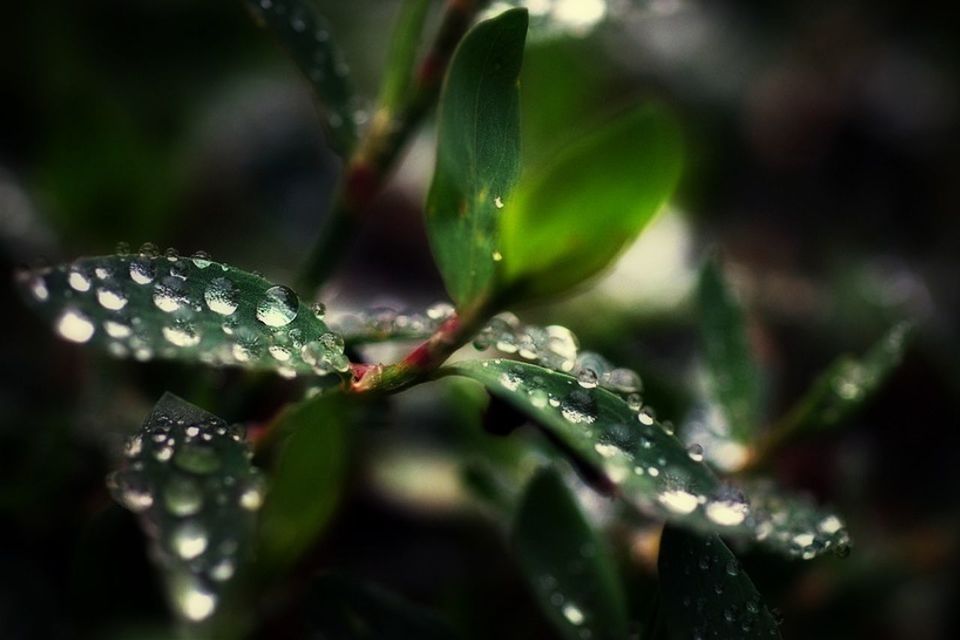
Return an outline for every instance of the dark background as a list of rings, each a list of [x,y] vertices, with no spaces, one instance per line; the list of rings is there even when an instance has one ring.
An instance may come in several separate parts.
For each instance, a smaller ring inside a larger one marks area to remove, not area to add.
[[[927,3],[691,1],[609,2],[605,21],[583,30],[536,19],[522,79],[525,152],[532,159],[616,108],[652,96],[671,104],[687,128],[685,179],[670,211],[617,269],[630,278],[609,280],[554,305],[520,311],[525,317],[566,323],[579,332],[582,343],[640,371],[662,416],[683,423],[697,351],[695,326],[687,296],[695,267],[709,250],[720,250],[750,312],[751,337],[769,377],[768,416],[779,416],[838,353],[863,351],[897,319],[914,319],[919,331],[901,369],[847,428],[791,450],[781,457],[776,473],[787,486],[808,489],[848,517],[856,548],[849,558],[789,564],[751,551],[744,560],[763,594],[783,612],[785,638],[957,638],[960,535],[957,311],[960,195],[958,20]],[[7,275],[19,264],[112,252],[118,240],[205,251],[226,262],[289,281],[308,250],[334,187],[340,161],[328,149],[306,84],[237,0],[42,0],[6,4],[0,24],[0,260]],[[111,505],[102,483],[122,434],[134,428],[165,388],[189,397],[201,385],[205,407],[232,420],[264,420],[297,391],[289,385],[267,381],[240,398],[225,392],[244,378],[235,372],[204,372],[162,363],[141,366],[101,358],[57,341],[21,305],[6,274],[0,281],[4,316],[0,402],[0,638],[139,637],[164,634],[165,607],[133,518]],[[440,609],[475,637],[549,637],[494,525],[439,500],[385,495],[360,471],[321,553],[321,565],[343,568]],[[323,299],[331,309],[378,305],[418,307],[445,297],[422,232],[419,209],[432,166],[430,130],[418,140]],[[396,2],[321,2],[350,63],[362,95],[373,97]],[[380,450],[441,450],[431,435],[449,415],[416,397],[385,411],[386,428],[362,435]],[[627,552],[624,571],[641,600],[644,564]]]

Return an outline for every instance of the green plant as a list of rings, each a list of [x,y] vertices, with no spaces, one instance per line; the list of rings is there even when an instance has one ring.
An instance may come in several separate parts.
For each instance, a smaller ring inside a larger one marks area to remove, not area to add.
[[[698,294],[708,380],[701,400],[719,414],[719,428],[680,438],[643,400],[640,376],[581,349],[575,336],[564,327],[525,325],[505,309],[567,292],[600,272],[646,227],[669,198],[681,174],[680,129],[667,110],[654,104],[636,108],[581,136],[549,158],[523,166],[517,88],[527,30],[527,13],[514,8],[470,27],[483,2],[450,2],[433,43],[418,66],[416,60],[429,2],[409,0],[402,9],[377,105],[364,130],[341,61],[323,21],[306,0],[251,1],[252,12],[275,33],[315,88],[333,145],[347,159],[336,203],[300,276],[299,291],[307,297],[329,273],[358,219],[393,170],[405,143],[439,98],[437,161],[424,212],[430,243],[451,299],[414,315],[339,326],[326,320],[323,304],[305,305],[293,290],[199,253],[189,257],[145,247],[20,274],[26,298],[63,338],[137,360],[168,359],[271,373],[311,383],[311,393],[278,414],[263,430],[250,434],[172,395],[164,395],[126,446],[125,459],[108,484],[119,503],[138,514],[168,587],[170,602],[188,632],[221,638],[265,631],[275,599],[312,596],[318,603],[310,628],[334,637],[450,637],[445,623],[369,586],[327,575],[306,592],[289,588],[290,578],[330,519],[346,474],[346,432],[386,398],[427,382],[467,379],[449,386],[478,408],[490,395],[520,412],[545,438],[545,468],[533,471],[485,443],[475,451],[484,463],[473,478],[478,494],[487,497],[500,522],[508,522],[519,565],[557,634],[564,638],[681,637],[777,637],[775,620],[723,539],[760,543],[775,552],[802,559],[849,549],[848,534],[839,516],[757,479],[757,473],[791,440],[839,422],[875,390],[900,358],[907,328],[898,326],[861,360],[843,358],[784,419],[762,432],[762,378],[749,346],[742,312],[714,260],[704,264]],[[576,473],[597,492],[619,499],[617,517],[629,528],[641,521],[667,522],[660,549],[660,587],[649,623],[639,629],[606,541],[571,493]],[[411,339],[423,341],[395,363],[364,362],[347,356],[358,344]],[[449,359],[471,342],[489,357]],[[528,482],[521,496],[511,482]]]

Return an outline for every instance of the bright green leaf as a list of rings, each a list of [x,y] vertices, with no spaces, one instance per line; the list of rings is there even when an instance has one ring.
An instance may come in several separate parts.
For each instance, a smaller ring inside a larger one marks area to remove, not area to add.
[[[625,598],[614,560],[602,539],[587,521],[558,473],[550,469],[543,469],[531,480],[521,501],[513,527],[513,540],[519,561],[544,611],[562,638],[577,640],[587,637],[596,640],[619,640],[627,637],[627,618]]]
[[[280,445],[261,517],[257,557],[264,574],[275,574],[286,569],[301,556],[315,540],[329,520],[339,500],[347,459],[344,429],[348,416],[347,399],[341,394],[332,394],[306,401],[287,410],[273,427],[281,434],[290,434]]]
[[[670,637],[678,640],[694,638],[735,638],[739,640],[765,640],[781,637],[775,619],[761,598],[753,583],[740,566],[736,558],[717,535],[704,536],[667,526],[662,536],[658,561],[662,604]]]
[[[571,376],[526,363],[497,359],[459,362],[440,370],[441,374],[463,375],[481,382],[486,388],[535,420],[557,446],[588,474],[594,484],[621,497],[644,513],[702,531],[736,535],[756,540],[792,557],[809,557],[847,545],[848,538],[841,522],[834,516],[814,510],[794,519],[789,501],[754,506],[737,488],[720,482],[705,464],[697,450],[686,451],[680,441],[658,424],[649,409],[633,410],[622,398],[603,388],[585,388]]]
[[[77,259],[72,263],[21,274],[20,281],[28,301],[51,322],[60,336],[73,342],[89,344],[115,356],[144,361],[156,358],[196,362],[215,366],[234,365],[249,369],[274,371],[286,377],[344,372],[350,365],[343,353],[343,343],[290,289],[270,283],[259,276],[201,257],[170,257],[139,254]]]
[[[426,207],[427,227],[433,251],[451,297],[461,307],[468,306],[489,293],[495,277],[499,252],[497,232],[503,199],[513,186],[519,171],[519,114],[517,81],[522,61],[528,18],[526,10],[514,9],[476,25],[465,37],[454,54],[442,91],[438,119],[438,144],[436,168]]]
[[[317,579],[313,584],[308,595],[306,630],[302,637],[318,637],[327,640],[451,640],[456,637],[448,625],[436,615],[372,584],[368,584],[345,576],[326,575]]]
[[[729,428],[728,432],[731,439],[740,444],[748,444],[752,441],[760,420],[759,411],[761,395],[761,376],[750,349],[747,336],[743,312],[724,279],[719,265],[711,260],[704,265],[699,279],[698,296],[700,311],[700,325],[705,353],[711,396],[718,406]]]
[[[681,163],[681,148],[678,125],[667,112],[654,105],[630,112],[558,152],[550,161],[524,173],[515,190],[506,198],[500,224],[503,283],[517,299],[556,294],[576,285],[605,268],[641,231],[667,201],[679,178]]]
[[[138,515],[145,533],[151,538],[152,556],[164,571],[171,601],[178,616],[189,622],[201,622],[211,617],[217,609],[225,587],[249,554],[255,519],[263,497],[262,475],[250,465],[250,453],[241,429],[168,393],[161,398],[138,432],[126,444],[124,466],[108,478],[108,485],[117,502]]]
[[[292,58],[301,72],[310,82],[326,114],[326,120],[332,135],[331,145],[341,153],[347,153],[353,146],[357,138],[356,105],[345,62],[333,39],[329,27],[312,0],[245,0],[247,6],[260,24],[270,29],[276,38]]]

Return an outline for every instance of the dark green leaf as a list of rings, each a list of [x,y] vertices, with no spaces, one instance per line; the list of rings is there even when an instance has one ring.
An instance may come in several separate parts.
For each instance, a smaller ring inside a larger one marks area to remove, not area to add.
[[[679,178],[681,163],[681,148],[678,127],[673,118],[660,107],[648,106],[621,117],[557,153],[552,160],[524,174],[514,191],[506,199],[500,222],[503,284],[519,299],[558,293],[578,284],[606,267],[646,225],[667,201]]]
[[[308,598],[308,609],[307,636],[334,640],[447,640],[456,637],[448,625],[432,613],[407,602],[395,595],[375,586],[342,576],[328,575],[315,580]]]
[[[261,277],[202,257],[159,257],[141,254],[79,259],[70,264],[24,273],[20,278],[28,301],[50,321],[61,337],[79,343],[88,343],[118,357],[131,357],[139,361],[161,358],[274,371],[284,376],[327,374],[346,371],[350,365],[343,353],[343,343],[291,290],[268,282]]]
[[[124,466],[107,479],[114,499],[137,515],[152,543],[152,556],[164,571],[172,603],[178,615],[191,623],[206,620],[215,612],[225,587],[248,555],[255,522],[255,513],[262,503],[263,483],[261,474],[250,465],[250,452],[243,438],[242,430],[170,394],[164,394],[138,432],[126,444]]]
[[[700,311],[700,323],[712,400],[717,403],[726,423],[730,439],[741,444],[748,444],[752,441],[760,422],[759,410],[761,395],[761,377],[751,351],[747,336],[743,312],[723,278],[719,265],[711,260],[704,265],[699,279],[698,296]]]
[[[306,401],[287,410],[274,428],[282,434],[289,434],[281,445],[274,464],[270,485],[261,516],[257,558],[265,574],[275,574],[286,569],[303,554],[328,522],[339,500],[347,460],[344,429],[348,416],[347,399],[341,394],[331,394]]]
[[[775,509],[752,508],[748,499],[733,487],[720,482],[695,451],[688,452],[678,440],[658,423],[648,409],[634,410],[620,397],[602,388],[585,388],[570,376],[527,363],[499,359],[495,360],[463,361],[441,369],[440,373],[463,375],[479,381],[493,394],[505,400],[535,420],[555,443],[587,474],[587,478],[604,490],[617,494],[645,513],[701,531],[737,535],[760,541],[783,553],[797,557],[809,557],[846,544],[847,535],[838,519],[835,523],[822,513],[795,519],[789,514],[790,502],[783,502]],[[828,522],[828,527],[818,528],[819,522]]]
[[[900,364],[912,329],[911,324],[901,323],[891,328],[885,336],[860,358],[845,356],[835,361],[800,400],[786,417],[778,430],[787,431],[790,436],[813,432],[838,425],[866,403],[882,385],[887,378]],[[775,430],[770,437],[780,437]]]
[[[545,468],[531,480],[519,507],[513,530],[513,539],[519,561],[544,611],[562,637],[577,640],[582,638],[620,640],[627,637],[627,617],[625,599],[614,560],[600,537],[587,521],[558,473]]]
[[[703,536],[668,526],[664,531],[660,544],[659,569],[662,605],[670,637],[685,640],[692,638],[714,638],[743,640],[781,638],[776,622],[750,579],[740,566],[736,558],[717,535]]]
[[[343,154],[353,147],[357,137],[356,104],[345,63],[334,41],[329,27],[312,0],[244,0],[250,10],[260,24],[270,29],[295,62],[301,72],[310,82],[326,113],[327,122],[332,134],[332,146]]]
[[[433,251],[451,297],[461,307],[468,306],[490,292],[499,259],[497,229],[502,202],[513,185],[519,171],[519,114],[517,81],[521,65],[528,19],[526,10],[514,9],[476,25],[465,37],[454,54],[443,89],[440,103],[437,159],[435,172],[426,207],[427,227]]]

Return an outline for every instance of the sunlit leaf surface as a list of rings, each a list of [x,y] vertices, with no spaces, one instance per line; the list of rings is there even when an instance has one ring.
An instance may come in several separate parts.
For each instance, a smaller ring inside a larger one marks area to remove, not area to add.
[[[580,640],[585,637],[596,640],[625,638],[627,634],[627,617],[625,599],[614,561],[601,538],[584,517],[570,492],[556,471],[544,469],[531,480],[521,501],[513,527],[513,539],[519,561],[545,613],[561,636],[570,640]]]
[[[260,473],[250,464],[250,452],[241,429],[168,393],[161,398],[138,432],[127,441],[123,466],[108,477],[108,485],[115,499],[138,516],[151,543],[151,555],[163,571],[172,604],[177,614],[188,622],[201,622],[211,617],[216,611],[225,588],[249,554],[256,513],[263,501],[264,483]]]
[[[328,374],[347,371],[349,364],[343,353],[343,341],[291,290],[255,275],[202,257],[159,256],[143,253],[79,259],[71,263],[21,274],[20,281],[29,302],[52,323],[57,334],[67,340],[100,348],[113,356],[145,361],[160,358],[202,363],[215,366],[232,365],[252,369],[274,371],[285,377]]]
[[[438,146],[436,168],[426,207],[427,226],[432,248],[449,293],[458,306],[464,307],[490,291],[501,256],[498,235],[499,218],[507,192],[512,188],[519,171],[519,93],[517,83],[522,60],[528,18],[526,10],[514,9],[477,25],[467,35],[454,54],[442,92],[439,110]]]
[[[659,107],[649,106],[628,113],[580,138],[538,166],[525,170],[516,188],[505,200],[500,224],[503,284],[519,299],[556,294],[576,285],[605,268],[650,221],[670,196],[679,178],[681,163],[681,146],[678,126],[672,116]]]
[[[289,54],[305,77],[309,80],[325,112],[334,147],[342,153],[346,152],[354,145],[357,135],[357,106],[350,83],[348,69],[333,39],[329,27],[312,0],[244,0],[257,21],[272,31],[274,36]]]
[[[624,399],[607,390],[597,387],[596,381],[584,381],[531,364],[499,359],[459,362],[443,369],[444,373],[462,375],[478,380],[492,393],[507,401],[539,424],[564,453],[599,476],[603,488],[619,495],[645,513],[701,531],[741,536],[760,541],[783,553],[796,557],[812,557],[827,550],[844,547],[848,540],[843,524],[834,516],[836,526],[818,527],[830,515],[813,510],[817,517],[794,518],[789,502],[765,503],[761,509],[752,506],[747,496],[733,486],[720,481],[702,461],[702,453],[696,446],[686,450],[678,439],[658,422],[649,407],[632,408]]]
[[[750,579],[740,566],[736,558],[717,535],[703,536],[668,525],[662,536],[658,563],[661,600],[670,639],[685,640],[692,638],[705,638],[755,640],[781,638],[776,622]]]

